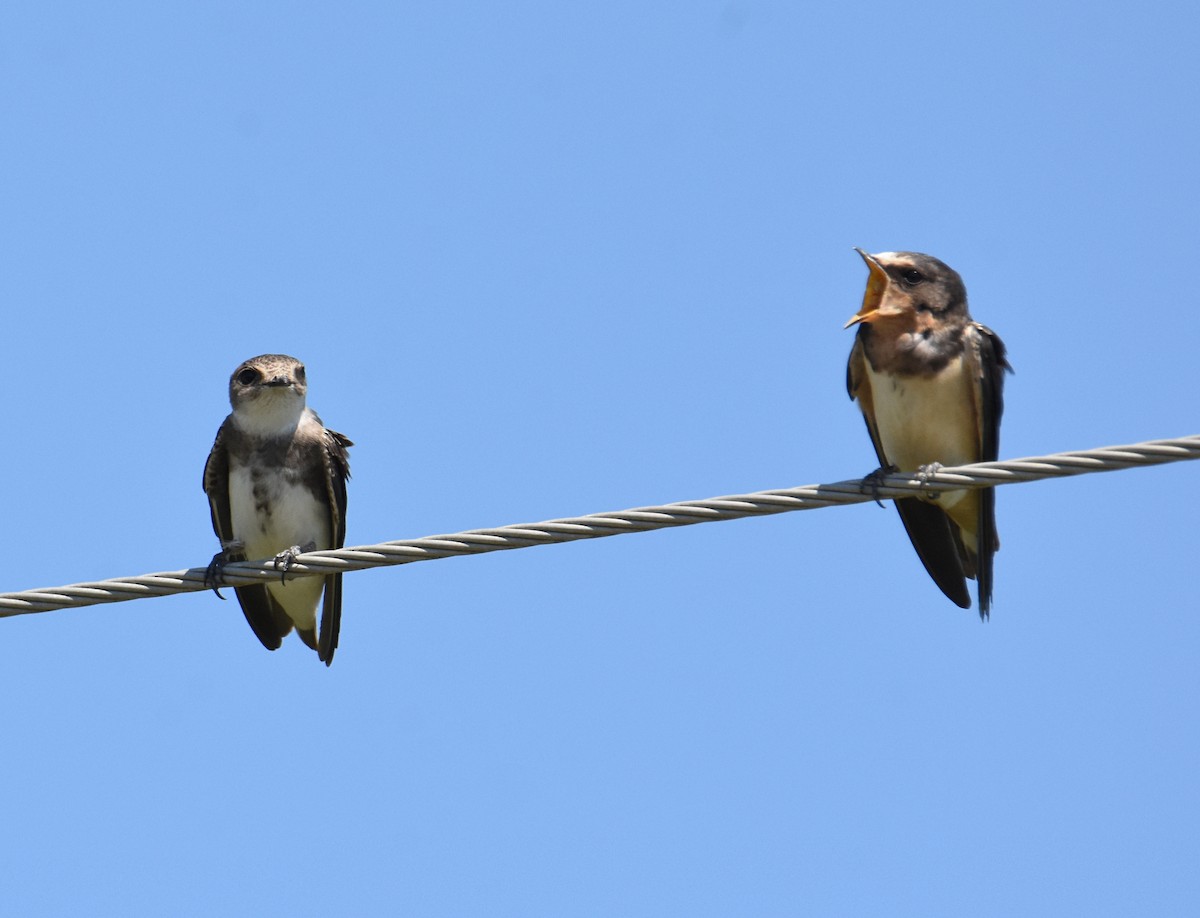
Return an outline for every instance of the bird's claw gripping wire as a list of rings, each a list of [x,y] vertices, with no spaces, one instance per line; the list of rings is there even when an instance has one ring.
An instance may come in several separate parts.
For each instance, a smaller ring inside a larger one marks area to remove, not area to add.
[[[245,544],[240,541],[234,540],[222,544],[222,549],[214,555],[206,569],[204,580],[205,587],[212,589],[219,599],[226,599],[219,593],[219,588],[226,585],[224,573],[226,565],[233,562],[245,560],[243,554]]]
[[[205,587],[212,589],[219,599],[226,599],[219,593],[219,588],[225,585],[224,569],[229,560],[228,554],[224,549],[215,554],[206,569],[204,580]]]
[[[863,493],[869,493],[876,504],[882,508],[883,504],[879,492],[883,479],[888,475],[898,471],[897,467],[893,465],[879,467],[864,477],[860,483],[860,487]]]
[[[937,475],[944,467],[941,463],[935,461],[930,463],[919,466],[916,472],[915,477],[920,481],[922,488],[927,487],[931,478]],[[940,492],[933,492],[929,494],[929,500],[937,500],[940,496]]]
[[[286,576],[295,562],[298,555],[305,552],[315,550],[316,546],[315,542],[309,542],[304,545],[294,545],[276,555],[273,560],[274,569],[281,571],[281,583],[286,584]]]

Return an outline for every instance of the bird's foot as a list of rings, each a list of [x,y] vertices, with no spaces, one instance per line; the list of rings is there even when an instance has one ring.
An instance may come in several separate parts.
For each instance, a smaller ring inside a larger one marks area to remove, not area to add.
[[[860,486],[862,493],[869,493],[874,501],[881,507],[883,507],[879,492],[883,478],[898,470],[896,466],[890,465],[877,468],[862,479]]]
[[[927,486],[930,479],[945,467],[939,462],[932,462],[918,467],[915,476],[921,484],[922,488]],[[928,495],[928,499],[936,501],[940,496],[940,492],[933,492]]]
[[[276,555],[273,561],[275,569],[281,571],[281,583],[286,584],[286,576],[295,562],[297,556],[304,552],[316,550],[316,543],[311,541],[303,545],[294,545]]]
[[[206,569],[204,580],[204,585],[213,590],[220,599],[226,599],[219,593],[219,588],[225,585],[224,570],[227,564],[235,560],[241,560],[240,553],[244,548],[244,544],[238,541],[223,543],[222,550],[215,554]]]

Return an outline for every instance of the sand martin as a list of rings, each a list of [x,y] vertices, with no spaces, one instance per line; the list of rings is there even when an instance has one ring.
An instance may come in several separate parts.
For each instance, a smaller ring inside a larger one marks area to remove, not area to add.
[[[209,499],[213,526],[222,547],[209,566],[207,581],[214,589],[222,585],[223,565],[234,561],[272,559],[281,573],[280,581],[234,588],[250,627],[266,648],[276,650],[292,627],[328,667],[338,644],[342,598],[342,574],[286,580],[286,572],[299,552],[339,548],[344,545],[349,467],[347,448],[354,444],[345,436],[325,428],[317,414],[307,407],[305,366],[291,356],[270,354],[247,359],[231,375],[228,392],[233,410],[221,426],[205,466],[202,486]],[[324,598],[318,634],[316,607],[323,590]]]
[[[994,332],[970,318],[963,279],[953,270],[932,256],[910,252],[889,252],[872,255],[857,249],[870,270],[862,307],[845,326],[859,325],[847,370],[847,389],[862,411],[883,471],[893,470],[926,474],[941,467],[997,460],[1004,374],[1009,369],[1004,345]],[[999,545],[994,516],[994,489],[954,490],[894,501],[913,545],[931,577],[950,600],[967,609],[972,603],[965,579],[977,579],[981,619],[989,617],[993,582],[993,556]]]

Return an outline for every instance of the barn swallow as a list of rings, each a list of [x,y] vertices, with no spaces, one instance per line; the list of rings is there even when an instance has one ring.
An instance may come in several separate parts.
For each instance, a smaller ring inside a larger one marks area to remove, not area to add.
[[[849,396],[858,401],[883,471],[895,470],[927,475],[944,465],[954,466],[997,459],[1005,371],[1010,369],[1002,341],[991,329],[971,320],[965,287],[959,274],[934,257],[912,252],[888,252],[873,255],[856,248],[870,270],[862,307],[844,326],[859,326],[846,373]],[[894,501],[912,543],[930,576],[949,599],[964,609],[972,605],[966,579],[977,579],[981,620],[989,617],[993,583],[993,556],[999,545],[994,516],[994,489],[950,490]]]
[[[269,354],[248,359],[235,370],[228,385],[232,411],[220,428],[204,469],[203,488],[209,499],[213,527],[222,547],[208,568],[206,583],[215,590],[223,584],[223,567],[229,562],[272,558],[281,573],[279,581],[234,588],[243,612],[254,633],[268,650],[276,650],[292,627],[328,667],[338,644],[342,599],[342,573],[285,581],[287,571],[300,552],[338,548],[344,546],[349,468],[347,448],[353,445],[347,437],[325,428],[317,414],[307,407],[305,366],[292,356]],[[315,608],[324,593],[318,634]]]

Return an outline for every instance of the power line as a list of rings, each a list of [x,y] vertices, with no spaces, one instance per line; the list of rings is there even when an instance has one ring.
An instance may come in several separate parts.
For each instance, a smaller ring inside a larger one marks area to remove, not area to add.
[[[970,489],[1200,459],[1200,435],[1128,445],[945,468],[923,480],[905,472],[880,477],[877,488],[865,485],[861,479],[720,497],[546,521],[301,554],[288,576],[301,576],[350,571],[689,525],[849,504],[943,490]],[[204,590],[205,567],[201,567],[0,595],[0,617]],[[230,586],[247,585],[281,576],[271,560],[228,564],[224,578]]]

